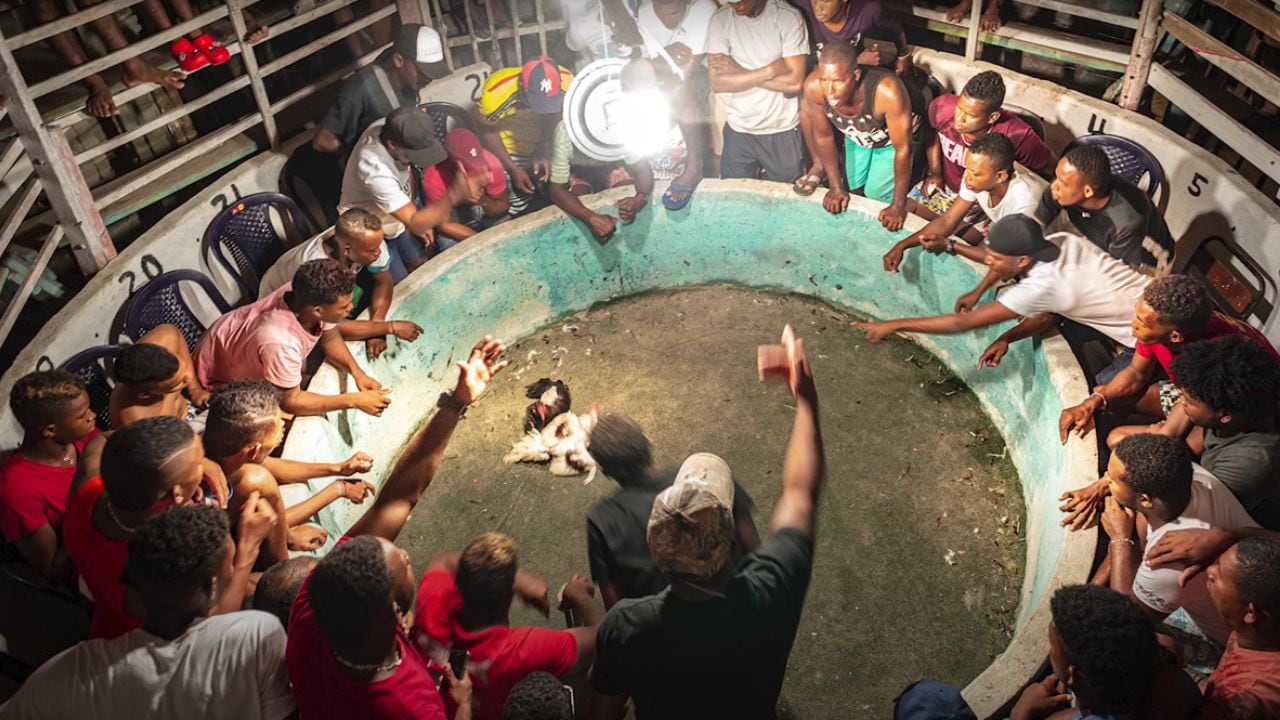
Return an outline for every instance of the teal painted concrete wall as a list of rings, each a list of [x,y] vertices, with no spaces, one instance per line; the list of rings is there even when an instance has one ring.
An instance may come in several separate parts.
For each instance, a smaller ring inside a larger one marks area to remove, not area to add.
[[[393,390],[393,404],[381,419],[350,412],[300,421],[287,446],[288,456],[334,458],[350,453],[353,432],[363,449],[383,460],[378,471],[385,474],[409,435],[428,416],[436,395],[457,377],[452,366],[483,333],[514,341],[565,315],[600,302],[650,290],[721,282],[817,297],[842,308],[879,318],[949,312],[956,297],[975,286],[981,268],[952,257],[910,252],[898,275],[884,273],[880,256],[904,233],[886,233],[875,217],[881,205],[857,199],[848,213],[835,217],[824,212],[817,198],[803,199],[792,194],[788,186],[739,181],[707,181],[686,212],[668,213],[655,202],[633,225],[622,225],[614,238],[602,246],[580,225],[552,209],[490,231],[452,250],[439,265],[434,261],[398,288],[396,317],[412,318],[426,329],[424,336],[369,365],[370,372]],[[977,371],[976,358],[1000,330],[918,339],[971,386],[1007,441],[1025,489],[1029,557],[1017,627],[1022,628],[1035,607],[1043,603],[1063,553],[1065,535],[1058,525],[1057,499],[1066,487],[1076,487],[1070,455],[1079,447],[1060,445],[1056,423],[1063,404],[1058,392],[1087,393],[1077,371],[1063,365],[1061,340],[1017,342],[999,368]],[[343,503],[323,519],[331,532],[343,530],[363,508]],[[337,392],[337,376],[326,370],[312,386],[322,392]],[[594,196],[590,204],[604,206],[620,197],[616,193]]]

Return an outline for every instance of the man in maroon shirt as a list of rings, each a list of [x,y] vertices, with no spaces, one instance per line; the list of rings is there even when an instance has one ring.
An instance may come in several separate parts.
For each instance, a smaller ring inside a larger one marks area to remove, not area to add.
[[[1051,177],[1056,158],[1045,143],[1026,122],[1004,109],[1005,87],[1002,77],[994,71],[984,71],[970,78],[959,95],[946,94],[933,101],[928,110],[929,122],[936,131],[934,143],[927,149],[928,175],[910,194],[909,210],[927,220],[944,214],[958,195],[965,169],[965,159],[969,144],[992,131],[1007,136],[1014,146],[1016,162],[1045,177]],[[968,224],[977,223],[982,217],[981,211],[975,207]]]
[[[1224,654],[1204,690],[1205,702],[1196,717],[1202,720],[1245,720],[1280,717],[1280,540],[1275,537],[1249,537],[1241,540],[1209,567],[1207,587],[1214,605],[1233,631]]]
[[[370,509],[349,530],[336,547],[316,565],[294,601],[290,617],[286,660],[300,715],[309,719],[340,718],[445,720],[445,706],[424,657],[407,635],[414,604],[415,583],[409,555],[393,543],[442,462],[446,446],[461,416],[483,394],[493,376],[507,365],[500,358],[506,347],[488,336],[476,344],[466,362],[459,362],[460,376],[454,390],[438,397],[438,410],[413,438],[391,472]],[[458,708],[453,720],[470,720],[470,677],[455,678],[445,662],[449,693]]]
[[[48,579],[62,578],[68,567],[66,555],[61,546],[60,533],[71,483],[84,446],[98,432],[84,383],[77,376],[62,370],[29,373],[15,383],[9,398],[11,410],[23,430],[23,442],[0,465],[0,530],[6,542],[12,544],[25,561]]]

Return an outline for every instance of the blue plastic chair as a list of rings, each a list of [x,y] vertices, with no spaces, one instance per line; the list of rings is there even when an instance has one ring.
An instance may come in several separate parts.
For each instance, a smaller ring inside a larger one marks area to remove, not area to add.
[[[434,101],[420,104],[419,108],[427,111],[433,122],[436,138],[442,142],[448,133],[454,129],[463,128],[475,131],[475,126],[471,114],[461,107],[451,103]]]
[[[110,398],[114,384],[106,365],[120,353],[121,347],[117,345],[92,347],[77,353],[63,363],[60,368],[78,376],[85,384],[90,400],[90,404],[97,417],[96,422],[97,427],[104,432],[112,429],[109,416]]]
[[[178,270],[165,273],[153,279],[139,289],[130,301],[126,312],[125,333],[136,342],[148,332],[161,324],[174,324],[181,331],[190,350],[194,353],[197,343],[208,327],[191,308],[184,297],[181,286],[184,282],[197,284],[217,308],[220,314],[230,312],[232,307],[208,277],[194,270]]]
[[[1151,152],[1139,144],[1125,137],[1107,134],[1097,133],[1078,137],[1064,149],[1064,154],[1077,146],[1096,146],[1103,150],[1107,156],[1113,174],[1123,178],[1140,187],[1142,178],[1147,177],[1146,193],[1154,202],[1157,195],[1164,197],[1166,186],[1165,174],[1159,162]]]
[[[207,264],[210,253],[234,279],[241,290],[243,303],[257,299],[260,278],[286,250],[312,234],[308,221],[296,203],[287,196],[276,193],[259,193],[242,198],[221,212],[209,225],[202,240],[202,248]],[[272,220],[273,208],[283,223],[279,229]]]

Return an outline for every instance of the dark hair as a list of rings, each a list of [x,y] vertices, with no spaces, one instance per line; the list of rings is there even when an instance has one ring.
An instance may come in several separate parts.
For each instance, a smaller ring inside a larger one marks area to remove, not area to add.
[[[101,475],[109,498],[114,505],[128,510],[143,511],[153,504],[167,491],[164,466],[173,456],[189,447],[195,438],[194,432],[185,421],[171,416],[157,416],[136,421],[116,430],[105,442],[101,460]]]
[[[570,699],[570,690],[553,675],[545,671],[537,671],[530,674],[513,686],[507,697],[503,712],[503,720],[573,720],[573,705]]]
[[[332,644],[341,648],[349,648],[364,640],[371,619],[391,611],[393,582],[381,543],[374,536],[359,536],[339,545],[317,563],[311,574],[308,589],[308,600],[318,625]]]
[[[490,618],[502,616],[507,610],[513,597],[513,586],[518,565],[516,544],[512,538],[501,533],[489,532],[476,538],[464,548],[458,563],[455,579],[464,606],[471,612],[483,617]]]
[[[652,464],[652,445],[637,422],[628,416],[620,414],[609,414],[600,418],[590,433],[588,441],[588,452],[596,462],[602,472],[625,486],[642,481]]]
[[[335,237],[363,236],[382,231],[382,222],[369,211],[359,208],[353,208],[347,210],[340,215],[334,225]]]
[[[25,430],[33,430],[63,421],[70,410],[71,403],[86,392],[85,384],[79,377],[65,370],[56,370],[34,372],[21,377],[13,386],[9,400],[10,407],[15,417]]]
[[[305,306],[329,305],[335,303],[341,296],[353,294],[355,276],[353,272],[334,259],[316,259],[302,264],[295,273],[292,282],[292,291],[299,302]]]
[[[1125,467],[1124,483],[1130,486],[1135,492],[1159,499],[1172,508],[1183,509],[1190,500],[1193,474],[1192,459],[1185,442],[1167,436],[1150,433],[1144,433],[1129,436],[1116,445],[1113,451]]]
[[[1080,174],[1086,184],[1092,187],[1097,195],[1105,196],[1111,192],[1112,184],[1112,173],[1109,161],[1104,151],[1096,146],[1086,145],[1081,145],[1071,149],[1065,153],[1064,157]]]
[[[1212,300],[1202,285],[1188,274],[1171,274],[1151,281],[1143,290],[1143,299],[1159,316],[1159,322],[1163,325],[1185,332],[1194,332],[1202,330],[1207,327],[1214,311]]]
[[[1273,622],[1280,622],[1280,540],[1270,537],[1245,537],[1236,544],[1238,566],[1236,574],[1237,593],[1241,602],[1254,604],[1262,612],[1270,616]]]
[[[1091,701],[1107,707],[1131,710],[1140,708],[1158,669],[1159,648],[1155,638],[1153,625],[1136,603],[1125,596],[1107,588],[1085,585],[1061,587],[1050,600],[1053,624],[1062,640],[1068,662],[1078,668],[1096,695]]]
[[[226,513],[212,506],[196,504],[170,508],[146,520],[128,542],[128,558],[123,580],[126,584],[136,588],[159,585],[169,587],[196,588],[216,575],[225,557],[230,532]]]
[[[272,427],[272,423],[279,409],[277,388],[264,380],[238,380],[223,386],[210,396],[204,439],[206,456],[216,460],[236,454],[246,446],[259,440]]]
[[[1015,158],[1015,151],[1011,141],[1004,135],[993,131],[983,135],[970,144],[968,150],[969,154],[978,154],[986,157],[997,171],[1002,170],[1012,172]]]
[[[858,68],[856,52],[850,43],[834,42],[825,44],[819,54],[819,64],[826,64],[845,65],[851,72]]]
[[[978,102],[986,109],[988,113],[1000,110],[1004,102],[1006,90],[1002,76],[994,71],[984,71],[975,75],[968,80],[962,90],[962,94]]]
[[[261,576],[256,586],[252,601],[254,608],[275,615],[287,629],[292,604],[307,577],[317,565],[318,557],[307,555],[301,555],[272,565]]]
[[[1245,337],[1230,335],[1216,339],[1189,343],[1173,361],[1172,370],[1177,386],[1187,394],[1217,411],[1226,411],[1252,421],[1265,420],[1275,415],[1280,407],[1280,371],[1271,352]]]
[[[172,377],[180,370],[179,359],[164,348],[150,343],[137,343],[123,347],[115,359],[112,368],[112,374],[116,382],[132,385],[155,385]]]

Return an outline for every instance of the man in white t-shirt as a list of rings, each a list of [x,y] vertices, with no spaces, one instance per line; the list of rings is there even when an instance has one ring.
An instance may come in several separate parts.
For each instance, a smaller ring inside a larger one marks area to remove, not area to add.
[[[473,178],[463,171],[457,174],[446,196],[419,209],[414,199],[412,166],[426,168],[446,160],[447,152],[435,136],[434,124],[426,111],[415,107],[404,107],[394,111],[383,120],[370,125],[353,147],[343,175],[339,214],[355,207],[366,210],[380,219],[391,259],[390,271],[395,282],[402,280],[409,272],[427,261],[434,242],[434,229],[449,218],[453,205],[466,201],[477,203],[489,178]]]
[[[1131,596],[1157,622],[1181,607],[1205,635],[1223,648],[1232,631],[1212,602],[1203,572],[1196,575],[1183,585],[1178,581],[1184,567],[1173,564],[1154,569],[1143,557],[1166,533],[1180,530],[1222,528],[1254,528],[1258,527],[1230,489],[1203,468],[1194,464],[1184,441],[1157,434],[1137,434],[1122,440],[1114,449],[1107,470],[1110,494],[1101,522],[1110,540],[1108,555],[1099,573],[1109,573],[1110,588]]]
[[[951,334],[986,327],[1014,319],[1023,319],[995,342],[1003,348],[995,354],[990,347],[980,360],[980,365],[997,365],[1010,343],[1048,328],[1062,317],[1096,330],[1127,348],[1135,345],[1131,327],[1132,309],[1149,279],[1116,260],[1083,238],[1067,233],[1058,233],[1046,238],[1037,221],[1025,215],[1015,213],[992,224],[985,246],[958,245],[954,237],[946,241],[949,251],[986,265],[1002,280],[1018,280],[994,301],[981,305],[969,312],[856,324],[866,331],[869,341],[876,343],[897,332]]]
[[[800,12],[782,0],[739,0],[719,9],[712,17],[707,44],[711,87],[714,92],[729,95],[720,169],[722,178],[756,178],[762,169],[768,180],[791,183],[803,172],[803,140],[799,126],[800,116],[799,96],[806,74],[806,62],[809,51],[807,30]]]
[[[311,260],[332,259],[344,263],[354,274],[364,270],[373,282],[368,303],[360,301],[363,290],[358,276],[352,300],[358,314],[367,303],[372,323],[385,323],[393,295],[394,285],[390,271],[391,260],[379,219],[367,210],[352,208],[340,215],[331,232],[322,233],[293,247],[278,259],[263,276],[259,286],[259,297],[265,297],[291,281],[299,266]],[[412,342],[421,334],[421,328],[410,321],[396,321],[388,325],[391,332],[401,339]],[[375,335],[366,339],[366,355],[374,360],[387,348],[386,335]]]
[[[56,718],[104,718],[276,720],[294,715],[295,704],[284,662],[286,638],[284,629],[274,615],[258,611],[240,611],[208,617],[235,574],[249,575],[259,546],[277,519],[269,504],[256,500],[256,493],[249,499],[254,511],[241,513],[239,524],[240,548],[231,540],[225,511],[203,504],[173,507],[144,521],[130,540],[124,579],[130,599],[136,600],[143,626],[113,639],[84,641],[44,663],[0,710],[0,719],[13,720]]]
[[[884,257],[884,269],[889,272],[897,272],[906,250],[923,245],[928,240],[933,247],[945,246],[948,235],[955,234],[972,245],[980,245],[991,223],[1013,214],[1033,215],[1047,184],[1032,173],[1016,171],[1014,160],[1014,146],[1004,134],[989,133],[974,141],[969,147],[964,161],[965,169],[958,195],[946,213],[931,220],[925,227],[894,245]],[[966,219],[976,202],[986,216],[975,222],[966,224]]]

